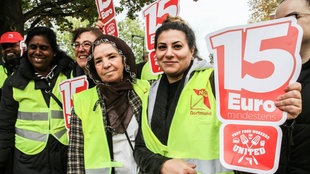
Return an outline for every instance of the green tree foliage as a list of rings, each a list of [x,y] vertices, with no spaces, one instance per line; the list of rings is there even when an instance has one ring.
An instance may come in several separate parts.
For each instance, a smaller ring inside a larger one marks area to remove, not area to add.
[[[144,25],[142,21],[141,21],[137,18],[133,20],[128,17],[125,18],[125,19],[121,21],[117,21],[119,33],[119,37],[125,41],[133,50],[134,53],[136,57],[136,62],[138,63],[142,61],[143,49],[145,49],[144,45],[143,47],[144,41]],[[74,55],[73,50],[71,46],[72,42],[72,32],[70,31],[62,31],[58,29],[60,28],[56,26],[54,30],[56,31],[58,42],[60,46],[61,49],[65,51],[72,57],[74,57]],[[86,27],[92,25],[89,21],[81,21],[78,19],[70,17],[68,17],[68,19],[73,25],[72,24],[72,29],[74,30],[80,27]],[[140,37],[135,37],[135,36],[139,36]]]
[[[91,23],[97,20],[98,16],[95,0],[73,0],[75,1],[68,0],[22,0],[0,0],[0,34],[6,31],[14,29],[22,33],[26,33],[28,29],[37,25],[51,26],[55,25],[59,26],[59,30],[72,30],[73,26],[72,22],[68,20],[67,16],[68,17],[78,18],[82,21],[87,20]],[[127,10],[128,11],[127,16],[133,19],[137,16],[135,13],[141,10],[142,7],[155,1],[156,0],[119,0],[120,6],[115,8],[117,13],[121,13],[122,11]]]
[[[143,22],[138,19],[133,20],[128,17],[124,19],[126,20],[120,21],[118,22],[119,36],[122,39],[132,48],[136,58],[136,61],[137,63],[142,62],[143,53],[146,48],[145,47],[145,40],[144,36],[145,32],[144,30],[144,26]]]
[[[272,15],[274,14],[276,8],[280,2],[282,0],[249,0],[248,2],[250,9],[252,13],[250,17],[249,23],[250,21],[251,23],[263,21],[270,20]]]

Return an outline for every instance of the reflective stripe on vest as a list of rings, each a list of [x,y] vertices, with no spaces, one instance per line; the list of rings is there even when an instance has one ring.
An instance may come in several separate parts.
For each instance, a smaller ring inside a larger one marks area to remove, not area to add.
[[[40,133],[36,132],[34,132],[30,131],[17,128],[16,129],[15,127],[16,135],[20,135],[18,136],[28,139],[37,141],[41,142],[45,142],[47,138],[47,135],[45,134]]]
[[[22,120],[35,121],[41,121],[48,120],[48,114],[46,113],[36,113],[22,112],[18,112],[18,119]],[[46,135],[41,133],[29,131],[17,128],[16,129],[16,134],[24,138],[27,138],[33,140],[44,142],[44,139],[47,138]],[[63,119],[63,111],[52,111],[52,115],[51,117],[55,119]],[[63,129],[59,131],[54,133],[57,138],[59,139],[67,132],[66,129]]]
[[[52,110],[51,113],[52,113],[51,118],[56,119],[64,119],[63,112],[63,111]]]
[[[42,94],[42,90],[35,90],[35,85],[34,81],[30,81],[24,89],[13,88],[13,99],[19,103],[17,118],[15,126],[16,134],[15,143],[15,147],[24,153],[30,155],[34,155],[39,153],[45,148],[49,135],[53,135],[59,142],[65,145],[68,145],[68,139],[63,116],[63,112],[61,108],[56,101],[52,97],[50,100],[50,104],[51,105],[47,106]],[[52,91],[53,94],[61,101],[61,95],[58,88],[58,84],[68,78],[64,75],[60,74],[57,79],[56,83]]]
[[[149,123],[153,114],[153,109],[146,109],[149,108],[154,108],[154,106],[160,81],[155,82],[150,91],[148,100],[143,100],[142,125],[142,129],[143,135],[146,145],[153,153],[157,153],[167,157],[181,159],[190,159],[198,162],[196,168],[201,168],[203,173],[213,173],[211,174],[226,172],[234,173],[232,171],[228,170],[222,166],[219,160],[219,140],[220,122],[216,116],[216,103],[213,95],[211,86],[208,79],[213,71],[213,69],[206,69],[204,70],[196,71],[190,79],[185,79],[186,83],[182,91],[178,101],[172,121],[170,126],[167,145],[163,145],[153,133]],[[213,168],[215,163],[219,167]]]
[[[35,121],[42,120],[40,121],[47,120],[48,120],[48,113],[31,112],[20,112],[19,110],[17,118],[21,120],[30,120]],[[52,118],[57,119],[63,119],[63,111],[56,111],[55,110],[51,111],[52,115],[51,114]]]
[[[95,105],[98,99],[97,88],[95,87],[78,93],[73,95],[74,110],[76,114],[81,120],[83,128],[84,144],[84,160],[85,170],[87,174],[100,174],[105,172],[110,173],[110,167],[121,167],[124,165],[120,162],[111,161],[109,148],[105,132],[101,107],[100,108],[99,104],[95,111],[93,111]],[[147,81],[137,79],[137,83],[133,85],[134,90],[140,98],[146,95],[150,85]]]
[[[102,164],[102,168],[98,168],[86,169],[85,167],[85,173],[88,174],[111,174],[112,170],[110,169],[113,167],[122,167],[122,163],[118,162],[109,162],[107,163],[103,162]]]
[[[48,113],[31,112],[20,112],[19,110],[18,114],[17,119],[24,120],[38,121],[41,120],[41,121],[48,120]]]
[[[15,128],[16,134],[16,135],[20,135],[18,136],[28,139],[37,141],[41,142],[45,142],[46,138],[47,140],[47,135],[45,134],[30,131],[17,128]],[[55,133],[55,135],[57,138],[61,138],[63,135],[67,133],[67,130],[65,129],[61,130],[60,131]]]
[[[108,168],[102,168],[98,169],[86,169],[85,172],[87,174],[110,174],[111,172],[112,171]]]

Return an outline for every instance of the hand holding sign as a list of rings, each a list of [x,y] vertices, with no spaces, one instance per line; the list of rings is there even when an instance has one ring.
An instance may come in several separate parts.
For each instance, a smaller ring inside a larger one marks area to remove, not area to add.
[[[101,28],[100,26],[102,25],[99,25],[104,34],[112,35],[116,37],[118,37],[118,31],[117,24],[115,18],[115,10],[113,2],[113,0],[96,0],[97,10],[98,10],[99,18],[104,25]]]
[[[283,123],[286,120],[285,113],[275,107],[274,102],[277,96],[284,93],[286,87],[297,79],[301,66],[301,60],[299,54],[302,32],[295,19],[280,19],[257,24],[253,24],[248,26],[231,28],[210,34],[207,38],[208,48],[216,55],[215,64],[215,84],[217,89],[217,103],[220,115],[219,119],[224,120],[252,120]]]
[[[277,170],[278,164],[282,133],[278,125],[283,123],[286,119],[286,107],[276,100],[279,95],[283,99],[295,96],[290,92],[284,94],[288,85],[297,80],[301,67],[301,59],[299,55],[300,46],[302,35],[302,31],[295,18],[286,18],[254,24],[225,29],[211,34],[206,37],[209,50],[215,54],[215,79],[217,107],[218,118],[223,122],[221,129],[220,158],[223,165],[228,168],[255,173],[272,173]]]

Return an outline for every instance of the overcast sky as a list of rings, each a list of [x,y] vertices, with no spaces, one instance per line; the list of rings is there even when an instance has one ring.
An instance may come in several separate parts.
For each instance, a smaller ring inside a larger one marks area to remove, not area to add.
[[[188,22],[196,34],[197,39],[197,43],[199,51],[199,55],[203,58],[208,59],[209,54],[206,43],[205,39],[206,35],[210,33],[227,27],[234,26],[243,25],[247,24],[250,15],[249,8],[247,1],[249,0],[198,0],[198,2],[194,2],[193,0],[179,0],[180,4],[180,10],[179,15]],[[115,18],[119,21],[126,16],[124,15],[120,15]],[[143,18],[142,11],[139,16]],[[116,0],[116,5],[118,5]]]
[[[205,39],[206,35],[212,32],[228,27],[242,25],[246,25],[250,15],[249,8],[247,1],[249,0],[199,0],[197,3],[192,0],[180,0],[180,11],[179,15],[189,23],[196,34],[197,39],[197,43],[200,55],[204,58],[208,59],[208,55],[209,55]]]

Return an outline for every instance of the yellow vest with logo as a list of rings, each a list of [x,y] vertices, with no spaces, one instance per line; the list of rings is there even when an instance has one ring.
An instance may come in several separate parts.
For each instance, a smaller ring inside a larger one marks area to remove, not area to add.
[[[147,116],[147,108],[151,108],[153,110],[152,106],[147,106],[147,99],[143,101],[142,124],[142,132],[147,148],[153,152],[171,158],[182,159],[190,163],[196,164],[196,170],[201,174],[234,173],[225,168],[220,164],[219,155],[219,133],[221,124],[216,115],[216,103],[212,91],[212,89],[209,78],[214,69],[206,69],[206,70],[195,72],[194,74],[184,87],[179,98],[171,125],[168,137],[167,145],[163,145],[152,131],[150,127],[151,115]],[[150,96],[150,100],[155,100],[156,94],[152,94],[155,96]],[[154,90],[156,91],[160,93],[160,91]]]
[[[50,100],[50,104],[51,105],[47,106],[42,94],[41,90],[35,90],[35,84],[33,80],[28,83],[25,89],[21,89],[13,88],[13,97],[19,104],[17,120],[15,126],[16,131],[15,136],[15,147],[24,153],[30,155],[34,155],[40,153],[45,147],[47,143],[49,134],[53,136],[60,142],[65,145],[68,145],[68,141],[67,132],[64,121],[63,112],[61,108],[57,103],[51,96]],[[57,81],[52,91],[53,94],[62,102],[61,95],[58,88],[58,84],[62,81],[67,79],[66,75],[60,74],[57,79]]]
[[[84,158],[85,172],[88,174],[98,174],[96,173],[105,174],[111,174],[111,167],[122,167],[122,163],[120,162],[111,161],[109,148],[104,126],[103,121],[102,110],[99,104],[94,111],[94,107],[98,99],[97,88],[95,87],[93,88],[89,89],[73,95],[74,109],[77,116],[81,119],[83,128],[84,140]],[[150,84],[146,81],[137,79],[137,83],[133,85],[134,90],[140,98],[147,94]]]

